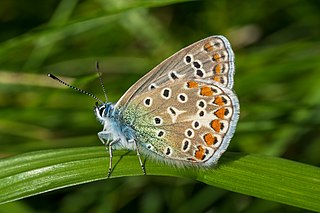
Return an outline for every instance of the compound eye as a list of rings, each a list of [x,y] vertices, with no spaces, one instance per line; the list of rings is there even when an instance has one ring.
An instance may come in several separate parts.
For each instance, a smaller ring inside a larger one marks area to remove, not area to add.
[[[102,118],[104,115],[104,114],[106,107],[105,106],[101,106],[99,109],[99,114]]]

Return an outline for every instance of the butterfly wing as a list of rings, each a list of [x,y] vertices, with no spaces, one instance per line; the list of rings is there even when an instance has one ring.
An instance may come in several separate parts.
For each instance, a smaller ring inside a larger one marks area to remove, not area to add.
[[[227,149],[230,140],[234,132],[239,115],[239,106],[237,97],[232,90],[213,80],[202,80],[198,79],[188,80],[181,79],[162,87],[146,92],[141,95],[135,97],[123,113],[124,122],[131,124],[135,131],[139,147],[144,154],[150,154],[163,160],[177,164],[178,162],[185,163],[203,163],[203,165],[211,165],[217,162],[222,153]]]
[[[152,70],[131,87],[117,103],[116,107],[122,108],[123,122],[130,126],[135,130],[138,146],[144,154],[150,154],[156,158],[177,164],[177,162],[186,163],[203,163],[200,165],[211,165],[215,163],[226,149],[234,132],[239,115],[239,101],[232,90],[234,71],[234,56],[228,40],[221,36],[213,36],[197,42],[183,49],[164,61]]]
[[[233,88],[234,64],[234,55],[229,42],[224,36],[212,36],[194,43],[181,50],[165,60],[140,79],[128,89],[126,93],[120,98],[115,107],[126,106],[131,99],[137,95],[153,89],[182,78],[185,79],[211,79],[231,89]]]

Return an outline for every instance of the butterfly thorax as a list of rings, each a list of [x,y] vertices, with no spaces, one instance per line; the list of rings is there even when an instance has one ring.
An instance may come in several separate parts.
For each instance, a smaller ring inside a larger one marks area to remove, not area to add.
[[[114,104],[109,102],[109,103],[100,104],[95,106],[94,111],[97,119],[103,126],[103,130],[97,134],[102,142],[107,145],[112,142],[113,149],[121,148],[124,147],[130,150],[134,150],[135,148],[134,144],[135,136],[134,131],[129,125],[125,124],[122,120],[121,113],[120,109],[114,107]]]

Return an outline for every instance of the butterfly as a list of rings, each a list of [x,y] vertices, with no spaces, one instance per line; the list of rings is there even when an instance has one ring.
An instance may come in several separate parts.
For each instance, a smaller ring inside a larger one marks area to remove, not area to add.
[[[238,99],[233,89],[235,68],[234,63],[234,54],[228,40],[223,36],[212,36],[196,42],[181,50],[165,60],[132,85],[116,103],[104,102],[94,96],[90,95],[98,100],[94,109],[95,116],[103,126],[103,130],[98,133],[99,138],[105,146],[110,155],[108,178],[111,174],[113,150],[124,149],[136,151],[143,173],[146,174],[145,168],[140,155],[162,162],[177,166],[208,167],[215,165],[221,156],[226,150],[235,131],[240,112],[240,107]],[[51,74],[49,76],[81,92],[88,93],[69,85]]]

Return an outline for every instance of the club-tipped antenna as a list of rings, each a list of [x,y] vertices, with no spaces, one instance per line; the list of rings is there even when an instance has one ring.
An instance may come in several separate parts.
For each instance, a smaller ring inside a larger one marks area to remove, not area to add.
[[[49,77],[59,82],[64,85],[77,91],[87,95],[95,99],[102,104],[103,104],[105,103],[94,95],[86,91],[71,85],[65,82],[52,74],[48,73],[48,77]]]
[[[106,101],[107,102],[108,102],[108,98],[106,92],[102,79],[102,75],[99,69],[99,61],[96,61],[96,72],[98,73],[100,84],[102,88]]]

